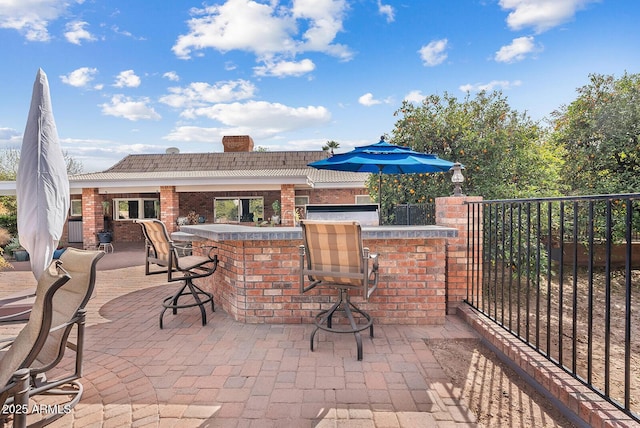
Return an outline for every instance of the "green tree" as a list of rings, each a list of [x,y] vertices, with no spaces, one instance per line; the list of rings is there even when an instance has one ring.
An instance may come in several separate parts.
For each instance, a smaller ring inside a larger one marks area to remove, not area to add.
[[[553,113],[553,128],[552,137],[555,143],[562,146],[566,152],[563,176],[572,194],[603,194],[637,192],[640,186],[640,74],[625,74],[620,78],[596,74],[589,75],[590,83],[578,89],[578,98],[567,106],[562,107]]]
[[[334,150],[338,149],[340,145],[336,141],[330,140],[331,141],[327,141],[327,142],[322,148],[323,151],[328,152],[332,155],[334,154]]]
[[[0,181],[10,181],[16,179],[20,158],[20,149],[14,147],[0,150]],[[72,157],[67,151],[63,151],[63,156],[65,160],[67,172],[70,175],[79,174],[83,172],[84,168],[82,162]]]
[[[20,149],[16,148],[9,148],[0,150],[0,181],[12,181],[16,180],[20,157]],[[67,171],[69,175],[78,174],[83,172],[83,166],[81,162],[71,156],[67,151],[63,151],[63,155],[66,163]],[[7,212],[15,215],[17,212],[17,204],[15,196],[0,196],[0,204]]]
[[[505,97],[498,90],[490,93],[483,91],[473,97],[468,93],[462,101],[447,93],[442,96],[432,95],[425,98],[421,105],[417,106],[405,101],[395,115],[399,117],[393,132],[392,143],[410,147],[418,151],[435,154],[444,159],[460,162],[465,166],[463,192],[469,195],[478,195],[491,199],[557,195],[561,162],[561,152],[548,140],[544,129],[524,114],[511,109]],[[413,203],[430,202],[434,197],[452,194],[451,174],[413,174],[393,176],[383,176],[383,212],[387,212],[390,207],[397,203]],[[378,179],[373,176],[369,181],[370,194],[376,199]]]
[[[0,151],[0,180],[5,181],[11,181],[16,179],[17,173],[20,156],[20,150],[16,148],[8,148]]]

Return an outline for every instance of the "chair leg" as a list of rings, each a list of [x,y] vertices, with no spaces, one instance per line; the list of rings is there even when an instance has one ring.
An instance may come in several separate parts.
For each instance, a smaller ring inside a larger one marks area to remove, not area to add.
[[[340,289],[340,293],[338,301],[333,304],[329,309],[322,311],[315,316],[315,328],[312,333],[310,339],[310,349],[314,352],[314,339],[316,334],[319,329],[329,332],[336,333],[353,333],[357,344],[357,358],[359,362],[363,357],[362,344],[362,340],[360,332],[368,328],[370,332],[370,337],[374,338],[373,322],[371,316],[360,309],[350,301],[350,297],[347,289]],[[343,311],[349,322],[349,329],[334,328],[332,322],[333,314],[339,310]],[[365,324],[358,325],[352,313],[356,312],[366,320]]]
[[[186,276],[183,286],[172,296],[165,298],[163,302],[163,310],[161,311],[159,319],[160,329],[163,329],[163,317],[167,309],[172,309],[173,315],[177,314],[178,309],[193,307],[198,306],[201,313],[202,323],[203,327],[207,323],[206,312],[204,307],[207,303],[211,302],[212,311],[215,311],[214,303],[212,294],[203,290],[195,284],[193,282],[192,278]],[[194,301],[189,303],[179,303],[179,298],[183,296],[191,296]]]

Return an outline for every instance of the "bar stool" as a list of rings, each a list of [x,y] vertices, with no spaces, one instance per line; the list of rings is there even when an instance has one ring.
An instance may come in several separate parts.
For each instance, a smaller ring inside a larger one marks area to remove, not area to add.
[[[333,333],[354,333],[357,345],[357,359],[361,361],[363,356],[361,331],[369,329],[370,337],[373,337],[373,321],[370,315],[356,306],[350,299],[349,290],[358,291],[366,302],[378,286],[378,254],[370,254],[368,248],[362,246],[361,229],[359,222],[337,222],[302,220],[301,223],[304,245],[300,246],[300,292],[304,293],[318,286],[335,288],[339,290],[338,298],[329,309],[322,310],[315,317],[315,327],[310,338],[310,350],[314,351],[314,338],[319,329]],[[344,326],[334,322],[334,316],[338,313],[343,313],[348,323]],[[307,286],[305,276],[310,282]]]
[[[101,250],[107,253],[111,252],[112,253],[114,252],[114,248],[111,242],[105,243],[107,242],[100,242],[98,248],[98,250]]]
[[[214,310],[213,294],[204,290],[195,284],[192,280],[210,276],[215,272],[218,264],[218,256],[212,252],[217,247],[211,246],[200,246],[199,248],[208,248],[208,256],[200,256],[190,255],[180,256],[178,251],[184,248],[176,245],[170,238],[165,225],[162,221],[155,219],[135,220],[142,228],[146,243],[145,266],[145,274],[167,273],[167,281],[172,282],[182,282],[182,286],[172,295],[164,299],[162,303],[163,308],[159,318],[160,329],[163,329],[163,316],[169,308],[175,316],[178,309],[182,309],[194,307],[199,307],[201,314],[203,327],[207,322],[205,305],[210,303],[213,312]],[[162,270],[154,271],[150,269],[151,265],[160,266]]]

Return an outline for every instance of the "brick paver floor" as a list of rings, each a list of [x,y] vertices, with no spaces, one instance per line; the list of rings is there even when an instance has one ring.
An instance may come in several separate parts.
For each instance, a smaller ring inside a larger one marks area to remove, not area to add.
[[[143,266],[98,271],[96,295],[88,305],[83,384],[85,389],[82,400],[72,412],[55,422],[53,426],[156,427],[436,427],[475,426],[475,418],[458,397],[425,342],[424,338],[456,338],[477,337],[458,317],[449,317],[445,325],[436,327],[376,325],[373,340],[363,333],[364,359],[357,362],[354,336],[320,333],[315,353],[309,350],[310,325],[256,325],[236,322],[220,309],[208,314],[208,324],[202,327],[198,309],[192,308],[165,315],[165,328],[160,330],[158,324],[161,300],[175,290],[176,284],[167,284],[161,275],[145,276]],[[31,272],[0,271],[0,294],[34,285]],[[2,336],[14,334],[16,326],[0,327]],[[63,364],[73,364],[66,356]]]

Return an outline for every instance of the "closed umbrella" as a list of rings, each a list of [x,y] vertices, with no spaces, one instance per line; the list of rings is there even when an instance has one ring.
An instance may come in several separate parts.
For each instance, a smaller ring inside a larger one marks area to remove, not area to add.
[[[18,213],[17,222],[19,239],[22,246],[29,252],[32,271],[37,281],[53,258],[53,254],[60,240],[69,209],[70,199],[69,185],[65,160],[59,142],[58,135],[52,111],[48,80],[43,70],[39,69],[34,83],[31,103],[21,149],[16,186]]]
[[[434,173],[449,171],[454,163],[440,158],[433,154],[428,154],[415,151],[408,147],[390,144],[382,138],[379,142],[371,145],[357,147],[350,152],[334,155],[328,158],[308,164],[309,166],[320,169],[355,172],[366,172],[378,174],[379,184],[378,202],[381,203],[382,174]]]

